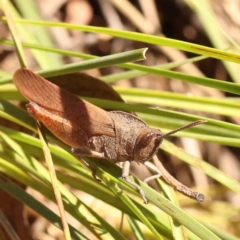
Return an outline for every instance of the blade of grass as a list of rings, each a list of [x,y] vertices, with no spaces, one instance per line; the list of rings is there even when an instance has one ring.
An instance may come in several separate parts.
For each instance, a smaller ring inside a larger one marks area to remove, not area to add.
[[[126,71],[121,73],[113,74],[105,76],[100,77],[100,79],[108,83],[114,83],[120,80],[123,80],[137,77],[147,75],[148,73],[143,71],[135,70],[129,70],[131,71]],[[195,57],[187,59],[183,61],[172,62],[155,66],[153,66],[154,68],[165,69],[170,69],[182,66],[186,64],[200,61],[205,59],[208,57],[202,56],[197,56],[199,57]],[[1,43],[1,39],[0,41]]]
[[[91,214],[101,223],[101,227],[102,225],[106,230],[113,238],[114,239],[125,240],[126,238],[119,232],[106,221],[97,214],[90,208],[87,209],[91,212]]]
[[[61,75],[74,72],[86,70],[94,68],[102,68],[108,66],[116,65],[121,63],[134,61],[141,60],[145,59],[145,54],[147,50],[147,48],[141,48],[143,49],[139,49],[125,52],[106,56],[95,59],[91,59],[83,62],[67,64],[60,68],[48,70],[44,70],[36,72],[37,74],[42,76],[43,77],[48,77]],[[2,84],[10,83],[12,80],[12,78],[2,78],[0,81],[1,85]]]
[[[222,239],[227,240],[240,240],[240,238],[238,237],[236,237],[232,235],[228,232],[223,232],[218,228],[212,226],[212,225],[206,223],[202,223],[207,227],[208,227],[208,228]]]
[[[139,240],[145,240],[145,238],[136,220],[131,217],[132,216],[127,215],[127,218],[133,233],[134,233],[136,239]]]
[[[181,41],[167,38],[133,32],[106,28],[101,27],[77,25],[64,23],[54,22],[40,21],[26,20],[18,19],[14,19],[16,23],[24,24],[28,24],[46,26],[51,26],[84,31],[87,32],[101,33],[117,37],[143,42],[153,44],[164,46],[172,47],[177,49],[194,53],[211,57],[219,59],[233,62],[240,63],[240,55],[238,54],[231,53],[227,51],[219,50],[212,48],[199,45]],[[2,20],[5,21],[4,17]]]
[[[177,79],[182,81],[185,82],[193,83],[208,87],[214,88],[222,91],[234,93],[239,95],[240,93],[240,85],[235,83],[226,82],[219,80],[209,78],[205,77],[200,77],[194,76],[187,74],[161,69],[157,69],[153,67],[149,67],[141,65],[136,65],[138,64],[132,65],[131,63],[131,69],[133,69],[147,72],[153,74],[159,75],[164,77]]]
[[[141,60],[145,59],[145,55],[147,50],[147,48],[141,48],[143,49],[139,49],[111,55],[106,56],[95,59],[88,60],[80,63],[74,63],[65,65],[61,68],[54,69],[50,70],[38,71],[37,73],[42,76],[44,77],[48,77],[61,75],[78,71],[86,70],[94,68],[102,68],[108,66],[116,65],[122,63]]]
[[[47,142],[45,134],[40,124],[38,123],[37,122],[37,127],[39,136],[41,141],[42,146],[45,157],[46,162],[48,167],[53,189],[60,215],[62,223],[64,235],[66,240],[71,240],[71,237],[69,229],[68,224],[65,213],[65,211],[62,199],[61,194],[59,190],[56,173],[55,172],[54,165],[52,159],[51,154],[48,147]]]
[[[206,139],[211,141],[211,137],[222,137],[231,138],[235,144],[239,144],[239,135],[236,131],[239,127],[238,125],[217,120],[210,118],[204,118],[200,116],[190,114],[180,113],[174,111],[168,110],[157,110],[159,113],[154,114],[153,112],[149,114],[150,113],[145,113],[139,112],[139,116],[150,125],[159,128],[164,132],[169,129],[174,129],[181,126],[186,125],[186,124],[195,120],[207,120],[202,126],[200,125],[196,127],[188,129],[176,133],[172,136],[180,136],[195,137],[201,140],[204,135]],[[176,118],[174,120],[174,114]],[[150,110],[155,110],[154,108]]]

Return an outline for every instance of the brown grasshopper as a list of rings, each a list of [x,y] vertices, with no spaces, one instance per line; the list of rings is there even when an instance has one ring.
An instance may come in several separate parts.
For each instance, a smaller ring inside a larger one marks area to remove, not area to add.
[[[72,148],[72,152],[75,156],[80,157],[85,156],[108,159],[116,163],[123,162],[122,178],[127,182],[137,188],[146,204],[147,200],[141,187],[137,184],[129,179],[130,162],[135,161],[145,165],[157,174],[144,180],[144,183],[163,175],[156,166],[148,162],[156,153],[164,138],[180,130],[201,124],[206,121],[199,120],[163,135],[159,129],[151,128],[142,120],[132,114],[120,111],[112,111],[108,112],[82,99],[50,82],[29,70],[25,68],[16,71],[13,78],[14,83],[20,92],[31,102],[27,104],[27,109],[30,115],[41,122],[57,137]],[[175,185],[175,189],[200,202],[204,201],[204,195],[189,189],[185,189]]]

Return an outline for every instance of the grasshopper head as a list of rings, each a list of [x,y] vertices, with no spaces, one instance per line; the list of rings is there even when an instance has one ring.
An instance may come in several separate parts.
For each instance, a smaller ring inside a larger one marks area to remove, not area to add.
[[[134,161],[142,163],[149,160],[150,159],[154,156],[163,140],[161,131],[157,129],[151,128],[146,128],[148,129],[143,129],[139,134],[136,140],[134,147]]]
[[[201,124],[207,122],[206,120],[198,120],[171,131],[165,134],[162,134],[160,130],[152,128],[146,128],[142,130],[139,134],[135,143],[134,150],[134,158],[133,160],[137,162],[143,163],[152,158],[157,151],[164,138],[165,138],[173,134],[182,130],[196,126]]]

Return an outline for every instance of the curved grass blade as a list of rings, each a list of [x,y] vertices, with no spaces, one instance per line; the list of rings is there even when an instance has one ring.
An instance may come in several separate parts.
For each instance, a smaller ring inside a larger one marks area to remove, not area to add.
[[[28,24],[46,26],[51,26],[84,31],[87,32],[101,33],[117,37],[143,42],[153,44],[164,46],[172,47],[177,49],[194,53],[211,57],[219,59],[233,62],[240,63],[240,55],[238,54],[231,53],[227,51],[219,50],[212,48],[199,45],[181,41],[167,38],[150,35],[127,31],[111,29],[107,28],[91,26],[87,26],[70,24],[65,23],[41,21],[26,20],[18,19],[14,19],[15,22],[23,24]]]

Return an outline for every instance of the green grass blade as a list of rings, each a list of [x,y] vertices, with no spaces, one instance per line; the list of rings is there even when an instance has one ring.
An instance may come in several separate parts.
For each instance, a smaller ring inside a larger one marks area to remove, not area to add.
[[[118,81],[121,80],[129,79],[146,75],[148,74],[147,72],[138,70],[129,70],[131,71],[127,71],[115,74],[112,74],[105,76],[100,77],[100,79],[108,83],[113,83]],[[172,62],[155,66],[153,66],[154,68],[159,69],[165,69],[167,70],[182,66],[186,64],[187,64],[200,61],[205,59],[208,57],[202,56],[197,56],[199,57],[195,57],[187,59],[183,61]],[[127,67],[131,69],[132,64],[131,66],[127,66]],[[124,66],[125,68],[126,66],[126,65]],[[0,41],[1,43],[1,38]]]
[[[127,218],[130,225],[133,233],[134,233],[136,239],[139,240],[145,240],[145,238],[136,220],[131,217],[128,215],[127,214]]]
[[[100,33],[109,35],[122,38],[129,39],[142,42],[175,48],[181,50],[198,54],[219,59],[233,62],[240,63],[240,55],[232,53],[227,51],[219,50],[212,48],[190,43],[172,39],[161,37],[133,32],[127,31],[118,30],[107,28],[91,26],[76,25],[72,24],[61,23],[55,22],[57,23],[42,21],[25,20],[19,19],[14,19],[17,23],[26,24],[45,26],[51,26],[77,30],[88,32]]]
[[[147,50],[147,48],[141,48],[143,49],[139,49],[110,55],[102,57],[95,59],[87,60],[83,62],[77,63],[67,64],[60,68],[51,70],[39,71],[36,73],[44,77],[48,77],[61,75],[74,72],[92,69],[95,68],[102,68],[107,66],[116,65],[122,63],[136,61],[145,59],[145,54]]]
[[[162,76],[169,78],[172,78],[180,80],[184,82],[187,82],[197,84],[204,86],[209,87],[227,92],[228,92],[240,95],[240,84],[232,83],[214,79],[205,77],[199,77],[177,72],[151,67],[143,66],[135,64],[136,65],[131,65],[131,69],[139,70],[142,71]]]
[[[141,48],[143,49],[139,49],[125,52],[106,56],[104,57],[88,60],[78,63],[67,64],[60,68],[48,70],[45,70],[36,72],[36,74],[38,74],[44,77],[48,77],[61,75],[74,72],[92,69],[95,68],[102,68],[108,66],[110,66],[116,64],[116,65],[121,63],[134,61],[141,60],[145,59],[145,54],[147,50],[147,48]],[[4,84],[9,83],[13,80],[10,78],[4,78],[6,79],[1,79],[1,84]]]
[[[205,226],[208,227],[208,228],[222,239],[227,240],[239,240],[240,238],[234,236],[227,232],[224,232],[222,231],[218,228],[211,226],[210,224],[204,223]]]

